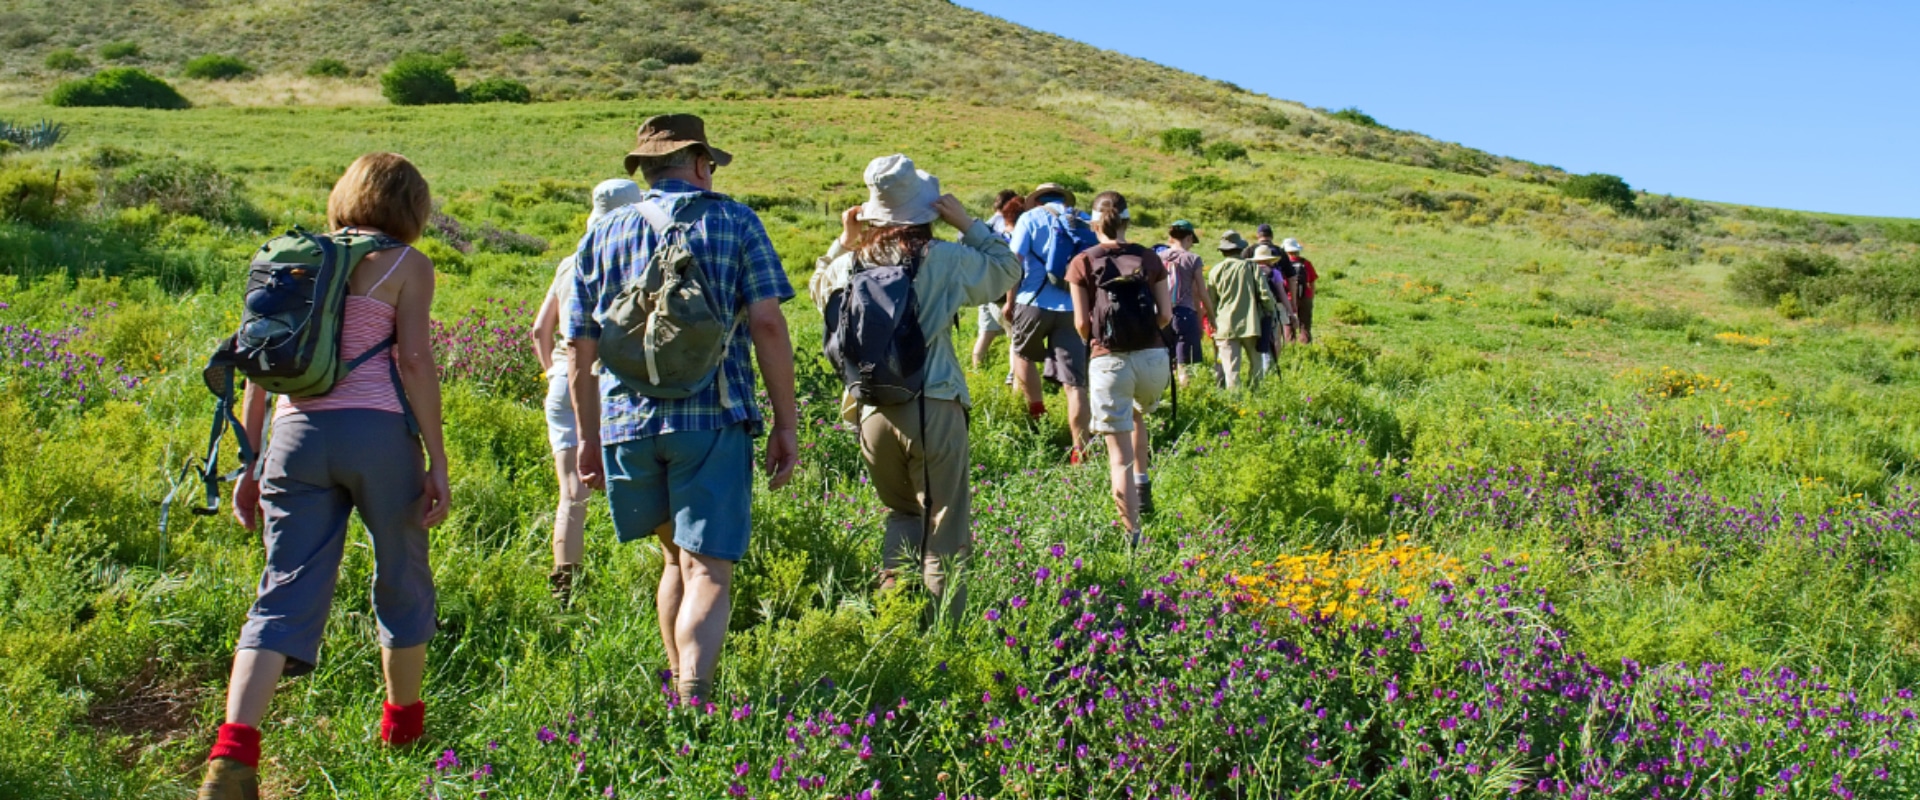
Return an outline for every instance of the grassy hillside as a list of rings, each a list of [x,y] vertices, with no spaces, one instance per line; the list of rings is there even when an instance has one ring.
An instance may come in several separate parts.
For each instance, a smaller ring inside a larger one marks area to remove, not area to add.
[[[434,538],[443,631],[431,648],[429,748],[394,754],[375,745],[377,665],[367,610],[368,552],[351,547],[319,672],[285,684],[267,726],[269,797],[428,797],[745,796],[1207,797],[1746,796],[1909,798],[1920,792],[1920,655],[1919,330],[1920,229],[1913,223],[1740,208],[1642,196],[1630,212],[1567,198],[1551,185],[1277,148],[1224,164],[1163,152],[1094,118],[1066,123],[1054,110],[902,98],[700,99],[481,107],[206,108],[176,113],[0,107],[0,119],[51,114],[72,129],[60,147],[0,160],[0,196],[52,201],[0,211],[0,716],[0,797],[187,797],[220,711],[223,670],[261,562],[256,540],[225,519],[155,518],[185,459],[203,445],[210,404],[193,371],[234,317],[239,264],[270,229],[319,222],[326,189],[354,155],[380,148],[408,153],[432,181],[443,216],[423,247],[436,261],[456,516]],[[1264,221],[1304,241],[1320,272],[1320,344],[1287,350],[1282,375],[1246,396],[1195,387],[1155,419],[1162,512],[1135,553],[1113,532],[1099,472],[1066,468],[1061,414],[1033,430],[994,363],[973,373],[977,554],[966,623],[922,631],[914,593],[874,594],[881,511],[863,480],[856,442],[832,419],[838,387],[819,365],[820,322],[803,300],[787,307],[802,365],[804,465],[794,488],[755,495],[756,543],[744,563],[716,713],[669,708],[652,673],[663,663],[650,609],[656,552],[614,544],[603,509],[588,522],[590,575],[574,608],[558,609],[544,594],[552,479],[524,329],[548,275],[580,231],[588,186],[613,174],[641,116],[694,110],[738,157],[718,187],[758,208],[795,283],[803,284],[870,157],[903,150],[976,208],[998,188],[1060,178],[1128,192],[1143,229],[1187,216],[1211,234]],[[209,5],[185,18],[233,21]]]
[[[908,97],[1051,109],[1131,138],[1146,139],[1169,127],[1193,127],[1252,146],[1338,154],[1480,174],[1499,172],[1553,176],[1556,171],[1413,135],[1337,119],[1323,112],[1016,25],[939,0],[816,3],[761,0],[550,0],[509,4],[473,0],[421,3],[370,1],[183,3],[166,0],[74,0],[55,3],[5,0],[0,9],[0,93],[26,99],[89,68],[49,68],[48,54],[71,48],[96,68],[121,63],[139,65],[177,81],[187,60],[211,53],[239,56],[262,75],[243,82],[182,81],[189,95],[200,104],[278,105],[378,102],[374,77],[396,56],[410,52],[456,55],[461,81],[504,75],[526,82],[541,99],[600,98]],[[338,59],[354,74],[344,79],[301,78],[315,60]],[[134,56],[108,48],[137,44]]]

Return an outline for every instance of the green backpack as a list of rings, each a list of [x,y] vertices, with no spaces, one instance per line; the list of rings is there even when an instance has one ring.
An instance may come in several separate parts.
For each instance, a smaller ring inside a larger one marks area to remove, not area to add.
[[[248,271],[240,328],[219,345],[202,372],[203,381],[217,400],[208,449],[199,471],[207,492],[207,505],[192,509],[196,514],[211,515],[219,511],[219,483],[235,480],[254,464],[256,457],[235,414],[235,372],[274,394],[307,397],[327,394],[349,372],[395,346],[394,337],[348,359],[340,350],[348,283],[355,267],[370,253],[406,246],[402,242],[382,234],[313,234],[297,228],[265,243],[255,254]],[[231,428],[239,441],[241,467],[224,475],[217,470],[220,442],[226,428]],[[405,393],[400,391],[402,407],[407,409]]]
[[[609,306],[598,342],[599,360],[623,385],[641,396],[659,399],[685,399],[705,389],[713,382],[743,315],[729,307],[732,293],[718,291],[688,245],[689,230],[712,201],[704,196],[690,202],[671,217],[653,200],[637,203],[639,212],[656,234],[656,242],[639,278],[624,288]],[[722,403],[730,408],[735,400],[722,391]]]

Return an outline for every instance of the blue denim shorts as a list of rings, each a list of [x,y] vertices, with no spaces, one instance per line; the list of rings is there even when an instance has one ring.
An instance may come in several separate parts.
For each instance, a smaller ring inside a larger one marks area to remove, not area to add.
[[[747,552],[751,526],[753,438],[744,422],[716,431],[675,432],[611,445],[604,447],[607,493],[616,534],[622,542],[651,538],[659,525],[671,521],[674,527],[673,542],[682,549],[707,557],[738,562]]]

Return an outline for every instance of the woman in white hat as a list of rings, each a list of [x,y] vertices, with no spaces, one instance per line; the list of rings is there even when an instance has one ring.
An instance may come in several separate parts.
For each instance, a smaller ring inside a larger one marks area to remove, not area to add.
[[[566,300],[564,294],[574,283],[575,256],[569,255],[561,261],[537,314],[531,333],[533,350],[549,382],[545,411],[559,488],[552,540],[554,567],[549,577],[554,596],[564,604],[570,601],[573,585],[583,558],[583,526],[590,490],[581,482],[576,466],[578,434],[568,386],[571,346],[565,338],[557,336],[560,311]],[[633,180],[611,179],[596,185],[592,195],[593,207],[586,225],[590,231],[607,213],[642,200],[642,190]]]
[[[886,406],[862,405],[849,394],[843,404],[843,418],[858,426],[862,452],[880,500],[890,508],[883,541],[883,579],[891,584],[904,566],[918,559],[925,585],[954,619],[965,606],[965,586],[947,586],[956,563],[964,560],[971,548],[968,417],[970,402],[965,374],[953,346],[951,328],[958,309],[995,301],[1014,287],[1022,275],[1020,261],[987,224],[972,217],[952,194],[942,194],[938,181],[902,154],[875,159],[864,172],[871,199],[843,213],[843,234],[817,263],[810,289],[815,305],[825,311],[829,299],[849,286],[855,274],[867,268],[915,265],[911,284],[926,348],[921,398]],[[934,240],[931,223],[941,220],[964,234],[958,243]]]

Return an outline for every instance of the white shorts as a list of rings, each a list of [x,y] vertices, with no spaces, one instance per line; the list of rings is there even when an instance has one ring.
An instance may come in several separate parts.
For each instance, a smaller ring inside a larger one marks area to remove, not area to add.
[[[1089,367],[1089,382],[1092,408],[1091,431],[1102,434],[1124,434],[1132,431],[1136,412],[1143,416],[1155,412],[1172,379],[1169,353],[1166,349],[1156,347],[1144,350],[1106,354],[1093,358]]]
[[[548,428],[551,450],[556,453],[565,450],[578,447],[578,428],[575,415],[571,406],[569,385],[567,376],[563,374],[550,377],[544,408]]]

